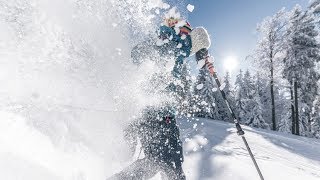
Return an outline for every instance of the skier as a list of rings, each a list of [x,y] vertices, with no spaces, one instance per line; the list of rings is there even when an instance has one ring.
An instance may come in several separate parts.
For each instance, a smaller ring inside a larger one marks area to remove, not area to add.
[[[148,106],[142,111],[138,119],[129,125],[125,132],[125,138],[134,151],[137,144],[137,138],[141,143],[145,157],[136,161],[119,173],[108,179],[110,180],[133,180],[148,179],[154,176],[157,172],[161,172],[168,180],[185,180],[186,178],[182,168],[183,156],[182,143],[180,139],[179,129],[177,125],[175,115],[176,113],[174,108],[170,103],[166,103],[159,106]],[[158,31],[158,37],[156,41],[147,41],[140,45],[135,47],[132,51],[133,62],[138,64],[142,63],[142,59],[155,57],[152,52],[157,52],[160,57],[174,57],[175,64],[171,73],[175,80],[181,78],[182,66],[185,59],[191,55],[196,54],[196,59],[200,68],[207,67],[212,74],[213,72],[213,66],[208,54],[208,49],[210,46],[210,40],[207,31],[201,27],[192,29],[188,22],[178,17],[170,16],[165,18],[164,22],[160,27]],[[172,82],[167,89],[172,92],[179,91],[178,85]]]

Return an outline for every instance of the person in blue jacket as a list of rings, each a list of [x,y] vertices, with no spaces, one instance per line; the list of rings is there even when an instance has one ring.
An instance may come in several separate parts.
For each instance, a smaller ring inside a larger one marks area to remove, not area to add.
[[[179,129],[176,122],[175,109],[170,103],[159,106],[148,106],[141,112],[141,116],[127,127],[125,133],[125,138],[134,151],[137,144],[137,138],[141,143],[145,157],[136,161],[119,173],[108,179],[110,180],[138,180],[147,179],[153,177],[156,173],[160,172],[170,180],[185,180],[186,178],[182,168],[183,159],[183,153],[182,144],[180,137]],[[132,53],[133,61],[138,64],[142,63],[142,59],[153,56],[151,52],[155,52],[164,58],[173,57],[175,62],[171,75],[176,79],[181,78],[182,66],[186,58],[196,53],[196,59],[199,66],[208,68],[211,73],[214,69],[209,59],[208,50],[210,43],[209,35],[203,27],[192,29],[188,22],[175,17],[168,17],[158,31],[158,37],[156,41],[150,41],[146,42],[140,46],[133,48]],[[178,91],[173,82],[168,87],[169,91]]]

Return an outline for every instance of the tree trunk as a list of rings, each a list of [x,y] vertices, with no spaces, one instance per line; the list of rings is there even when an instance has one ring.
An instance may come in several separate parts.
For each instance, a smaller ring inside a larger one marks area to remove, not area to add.
[[[271,101],[272,117],[272,130],[276,131],[276,125],[275,110],[275,106],[274,89],[274,72],[273,57],[273,53],[271,50],[270,57],[270,61],[271,65],[270,69],[271,75],[270,85],[271,95]]]
[[[290,85],[292,86],[290,86],[291,102],[291,114],[292,122],[292,126],[291,131],[292,129],[292,134],[296,134],[295,124],[296,126],[295,119],[295,114],[294,103],[293,88],[293,84],[291,81]]]
[[[308,137],[312,137],[310,136],[312,133],[312,129],[311,131],[312,127],[312,124],[311,115],[312,117],[311,113],[308,113],[307,118],[308,118],[308,122],[307,126],[309,127],[307,127],[308,135],[307,133]]]
[[[298,100],[298,89],[296,80],[294,80],[294,88],[295,104],[295,122],[296,126],[295,127],[296,131],[296,135],[300,135],[299,128],[299,115]]]

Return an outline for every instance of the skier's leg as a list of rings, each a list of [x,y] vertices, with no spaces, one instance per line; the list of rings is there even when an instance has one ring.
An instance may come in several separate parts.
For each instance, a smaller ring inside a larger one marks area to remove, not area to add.
[[[178,180],[186,180],[186,177],[181,166],[179,167],[178,167],[174,169],[177,179]]]
[[[164,175],[165,175],[167,180],[186,180],[186,178],[182,168],[181,165],[177,164],[176,163],[173,167],[173,165],[169,165],[165,163],[164,162],[161,166],[161,170]]]
[[[138,180],[147,179],[153,177],[159,170],[158,166],[155,165],[152,160],[151,160],[147,158],[143,158],[145,159],[140,159],[136,161],[122,171],[118,173],[107,179],[108,180]]]

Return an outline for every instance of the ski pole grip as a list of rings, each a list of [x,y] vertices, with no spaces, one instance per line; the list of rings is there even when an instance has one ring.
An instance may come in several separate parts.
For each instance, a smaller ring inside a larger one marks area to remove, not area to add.
[[[200,49],[197,53],[196,51],[195,57],[196,55],[196,60],[197,62],[201,60],[206,58],[207,56],[208,58],[208,49],[204,48],[202,49]]]
[[[245,134],[241,127],[239,123],[236,123],[237,134],[240,136],[241,136]]]

